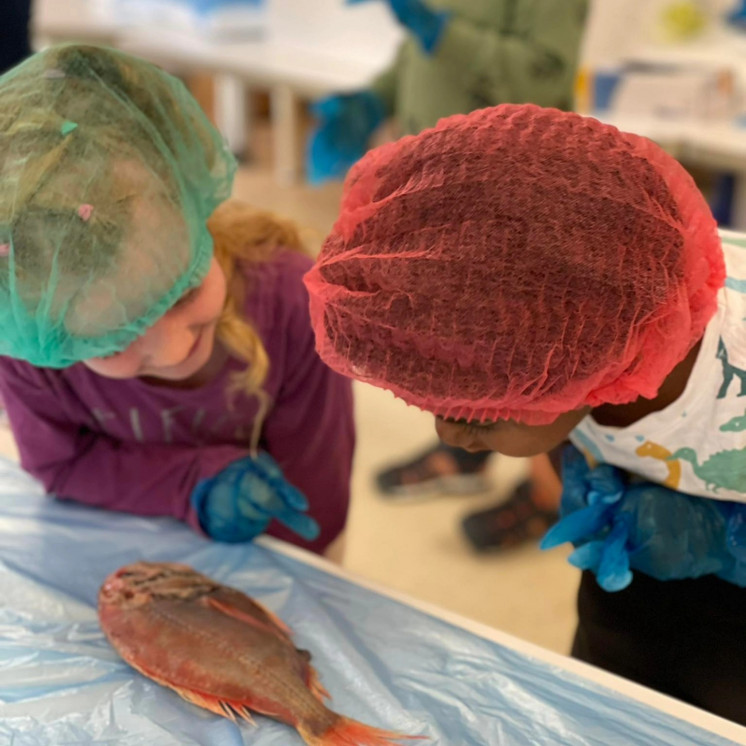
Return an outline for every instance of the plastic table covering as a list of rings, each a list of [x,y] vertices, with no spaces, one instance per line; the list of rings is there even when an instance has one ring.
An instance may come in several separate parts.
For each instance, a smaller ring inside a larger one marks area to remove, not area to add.
[[[656,746],[719,746],[746,742],[746,731],[649,691],[457,618],[445,612],[426,613],[419,604],[395,599],[305,553],[270,540],[248,546],[220,545],[204,540],[174,521],[145,519],[99,511],[44,498],[41,487],[10,462],[0,459],[0,742],[1,746],[138,745],[301,746],[302,741],[292,729],[260,716],[257,727],[239,725],[196,708],[129,668],[109,645],[99,627],[95,607],[98,589],[107,573],[138,559],[184,562],[220,581],[243,590],[274,610],[293,628],[298,645],[310,650],[336,711],[379,727],[428,738],[420,743],[436,746],[560,746]]]

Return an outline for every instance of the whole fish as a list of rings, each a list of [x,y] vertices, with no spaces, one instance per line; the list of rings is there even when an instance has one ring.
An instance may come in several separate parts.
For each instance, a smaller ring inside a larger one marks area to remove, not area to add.
[[[253,723],[251,710],[295,727],[308,746],[386,746],[406,737],[364,725],[335,713],[323,704],[328,696],[310,662],[311,654],[294,646],[289,629],[279,618],[240,591],[222,585],[182,564],[138,562],[121,568],[108,577],[99,591],[98,610],[101,625],[111,644],[131,666],[158,683],[171,688],[189,702],[235,721],[237,716]]]

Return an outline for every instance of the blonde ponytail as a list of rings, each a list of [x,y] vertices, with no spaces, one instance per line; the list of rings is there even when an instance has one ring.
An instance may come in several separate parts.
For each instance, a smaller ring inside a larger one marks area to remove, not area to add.
[[[232,200],[218,207],[209,220],[208,227],[214,241],[215,256],[226,276],[229,292],[218,326],[218,339],[233,356],[247,363],[246,369],[234,375],[230,385],[230,393],[244,393],[266,402],[262,388],[268,374],[270,362],[261,339],[249,320],[243,315],[242,308],[247,289],[239,265],[248,262],[260,263],[269,260],[278,248],[283,248],[306,253],[298,229],[292,222],[267,212],[257,210],[244,203]]]

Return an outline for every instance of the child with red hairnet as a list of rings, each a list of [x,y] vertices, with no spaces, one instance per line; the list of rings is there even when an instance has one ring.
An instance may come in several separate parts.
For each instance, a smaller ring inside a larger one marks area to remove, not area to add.
[[[440,438],[452,445],[522,457],[551,451],[564,443],[562,519],[544,538],[544,546],[573,542],[571,562],[583,570],[578,599],[579,623],[572,655],[746,725],[746,267],[746,240],[719,235],[708,207],[685,170],[655,144],[589,118],[531,105],[505,105],[443,120],[435,128],[370,152],[348,176],[340,216],[315,268],[306,276],[319,353],[337,371],[390,390],[408,403],[434,414]]]

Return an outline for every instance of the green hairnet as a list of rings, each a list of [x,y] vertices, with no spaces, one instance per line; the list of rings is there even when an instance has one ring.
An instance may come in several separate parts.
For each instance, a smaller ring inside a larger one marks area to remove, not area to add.
[[[42,51],[0,78],[0,355],[23,359],[35,365],[60,368],[88,358],[110,355],[127,347],[207,274],[212,256],[212,240],[205,224],[212,211],[230,195],[236,163],[220,136],[182,84],[155,66],[120,52],[92,46],[67,45]]]

